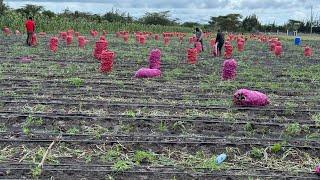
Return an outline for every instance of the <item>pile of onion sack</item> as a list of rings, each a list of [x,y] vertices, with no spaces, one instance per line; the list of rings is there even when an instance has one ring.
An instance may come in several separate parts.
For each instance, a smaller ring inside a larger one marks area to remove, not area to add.
[[[158,49],[154,49],[150,52],[149,57],[149,68],[142,68],[140,69],[136,72],[134,77],[137,78],[152,78],[161,76],[161,69],[160,71],[161,65],[161,51]]]

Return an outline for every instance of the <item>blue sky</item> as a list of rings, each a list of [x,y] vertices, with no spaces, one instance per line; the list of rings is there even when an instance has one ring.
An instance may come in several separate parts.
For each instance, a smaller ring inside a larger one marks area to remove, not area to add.
[[[102,14],[113,9],[117,9],[121,12],[128,12],[136,18],[140,17],[146,12],[153,12],[169,10],[173,18],[179,18],[181,22],[190,21],[205,23],[209,20],[210,16],[225,15],[229,13],[239,13],[245,16],[255,13],[259,18],[260,21],[265,24],[275,22],[280,25],[288,21],[288,19],[305,20],[310,19],[310,7],[313,6],[314,14],[318,19],[320,16],[320,0],[191,0],[113,0],[71,0],[67,1],[61,0],[33,0],[29,1],[17,0],[3,0],[6,4],[13,8],[18,8],[23,6],[26,4],[35,4],[43,6],[47,9],[51,10],[55,12],[60,12],[67,8],[72,11],[78,10],[79,11]]]

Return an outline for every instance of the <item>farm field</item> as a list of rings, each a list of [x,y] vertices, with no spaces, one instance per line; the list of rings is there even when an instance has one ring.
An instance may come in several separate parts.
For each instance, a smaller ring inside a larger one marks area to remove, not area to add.
[[[292,38],[282,41],[283,53],[279,58],[269,51],[269,44],[251,40],[247,41],[243,52],[237,52],[234,41],[233,57],[238,63],[237,76],[235,81],[222,81],[220,75],[224,57],[212,57],[208,39],[205,40],[205,51],[201,53],[195,66],[188,64],[186,58],[187,49],[193,46],[188,43],[188,35],[180,45],[178,38],[172,38],[168,46],[163,45],[162,38],[158,41],[151,39],[147,40],[145,45],[137,44],[132,34],[128,44],[113,34],[107,34],[108,49],[115,52],[116,56],[112,72],[106,74],[99,72],[99,61],[92,56],[94,44],[100,38],[87,35],[89,42],[84,49],[78,48],[76,39],[68,48],[60,38],[57,53],[49,52],[48,45],[51,34],[38,38],[38,46],[29,48],[24,44],[25,36],[6,36],[0,33],[0,178],[79,179],[83,178],[110,179],[264,179],[320,179],[314,172],[320,160],[320,45],[317,37],[302,41],[313,49],[313,57],[304,57],[302,46],[294,46]],[[233,94],[242,87],[266,93],[272,103],[264,107],[238,107],[233,105]],[[148,53],[155,48],[161,49],[161,77],[152,79],[137,79],[133,78],[136,71],[142,67],[148,67]],[[215,163],[215,158],[224,152],[228,157],[220,166]],[[31,59],[25,63],[20,59],[27,56]],[[51,144],[50,151],[46,154],[47,149]],[[38,165],[43,162],[42,170]]]

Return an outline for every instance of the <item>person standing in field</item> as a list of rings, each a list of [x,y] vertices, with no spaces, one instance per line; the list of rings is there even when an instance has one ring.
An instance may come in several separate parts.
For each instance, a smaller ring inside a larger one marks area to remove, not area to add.
[[[25,26],[27,33],[27,38],[26,42],[28,46],[31,46],[31,42],[32,36],[35,31],[35,23],[32,18],[33,17],[29,17],[27,21],[25,22]]]
[[[203,42],[203,40],[204,34],[201,29],[197,27],[195,30],[196,40],[196,41],[201,43],[202,47],[202,51],[204,51]]]
[[[222,48],[224,44],[224,35],[219,28],[216,38],[217,46],[217,48],[219,56],[221,55]]]

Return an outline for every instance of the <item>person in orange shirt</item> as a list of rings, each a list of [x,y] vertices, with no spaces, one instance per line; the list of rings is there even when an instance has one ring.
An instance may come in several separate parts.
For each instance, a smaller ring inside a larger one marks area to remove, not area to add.
[[[31,46],[31,40],[32,36],[35,31],[35,23],[32,18],[33,17],[29,17],[29,18],[25,23],[25,25],[27,33],[27,38],[26,42],[28,46]]]

